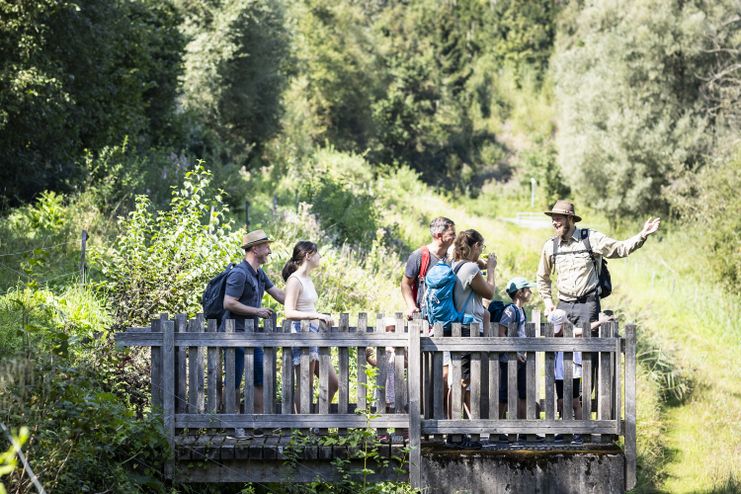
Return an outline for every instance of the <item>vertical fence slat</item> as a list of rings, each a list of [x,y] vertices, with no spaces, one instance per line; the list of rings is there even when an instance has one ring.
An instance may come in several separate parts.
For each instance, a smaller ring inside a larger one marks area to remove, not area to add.
[[[203,413],[204,409],[204,350],[200,347],[192,346],[188,348],[188,377],[189,381],[188,390],[188,407],[189,413]],[[203,333],[203,314],[198,314],[196,319],[189,321],[187,325],[188,332],[195,333]]]
[[[445,403],[447,399],[446,393],[447,385],[443,376],[443,353],[436,350],[433,354],[433,385],[434,389],[433,402],[433,418],[440,420],[446,418]],[[435,338],[443,337],[443,327],[441,323],[435,323],[433,330],[433,334]],[[436,439],[441,439],[443,435],[436,435]]]
[[[339,383],[338,392],[338,413],[343,414],[348,413],[349,409],[349,351],[347,347],[339,348],[339,374],[338,379]],[[347,333],[349,329],[349,313],[340,314],[339,325],[339,332],[343,333]]]
[[[175,347],[175,407],[176,413],[185,413],[188,407],[186,399],[187,360],[186,355],[186,347],[182,346]],[[188,322],[186,314],[177,314],[175,317],[175,333],[183,333],[187,331]]]
[[[544,366],[544,352],[537,352],[535,355],[535,391],[536,403],[538,403],[542,395],[541,380],[537,377],[543,375],[542,370]],[[537,309],[533,309],[531,315],[531,321],[533,322],[535,330],[535,337],[542,337],[541,318],[541,312]],[[536,418],[540,418],[538,414],[536,410]]]
[[[281,413],[287,415],[293,413],[293,404],[294,400],[293,391],[293,378],[294,372],[291,347],[283,347],[282,352],[282,370],[281,393]],[[283,333],[290,333],[290,321],[284,319],[283,324]]]
[[[275,413],[275,391],[276,383],[275,366],[276,347],[264,347],[263,376],[263,414],[271,414]],[[275,333],[275,326],[273,317],[264,319],[264,333]]]
[[[488,360],[488,390],[489,396],[488,403],[489,407],[488,412],[490,420],[499,420],[499,399],[500,377],[499,352],[489,352],[487,356]],[[499,337],[499,326],[498,322],[492,322],[489,329],[487,336],[492,337]],[[490,434],[490,439],[494,439],[492,434]]]
[[[610,352],[599,352],[599,358],[598,377],[599,389],[598,416],[600,420],[610,420],[612,410],[611,403],[611,384],[612,380],[610,362]],[[610,338],[610,328],[607,324],[600,325],[600,338]],[[608,441],[612,439],[607,435],[602,435],[602,441]]]
[[[462,379],[462,352],[451,352],[451,357],[448,371],[452,379],[449,379],[450,387],[451,403],[450,407],[451,411],[451,419],[460,419],[462,416],[462,389],[461,385]],[[461,323],[452,323],[452,337],[461,337],[462,333]],[[460,434],[455,434],[450,437],[452,442],[460,442],[462,438]]]
[[[637,471],[636,426],[636,327],[629,324],[626,328],[625,355],[625,435],[624,439],[626,460],[625,467],[626,490],[631,490],[635,487],[637,480]]]
[[[481,352],[473,352],[470,356],[470,376],[469,380],[470,384],[470,418],[477,421],[481,416]],[[477,338],[480,336],[480,327],[479,323],[472,323],[470,326],[470,337]],[[480,434],[472,434],[471,439],[475,441],[480,441]]]
[[[319,350],[319,401],[318,405],[319,413],[324,414],[329,414],[329,376],[331,363],[330,348],[322,346]],[[327,330],[325,326],[321,325],[321,334],[325,337],[327,334]]]
[[[508,352],[508,356],[507,389],[508,393],[507,398],[507,420],[513,420],[517,418],[517,402],[518,398],[517,379],[518,362],[517,357],[517,352]],[[508,337],[517,337],[517,322],[511,322],[508,327]]]
[[[385,347],[376,347],[376,360],[377,368],[375,405],[377,414],[386,414],[385,399],[385,391],[388,367]],[[379,312],[376,317],[375,333],[381,333],[385,332],[384,321],[383,322],[384,314]]]
[[[151,363],[150,372],[152,404],[153,408],[161,408],[163,403],[162,398],[162,346],[152,347],[150,352],[151,356]],[[153,332],[163,332],[163,323],[168,320],[168,314],[162,313],[158,320],[153,320],[151,327]]]
[[[164,428],[168,443],[170,447],[171,455],[165,463],[165,478],[172,478],[174,471],[175,429],[175,356],[174,333],[174,322],[169,320],[162,323],[163,338],[162,351],[162,384],[163,416]]]
[[[526,419],[536,419],[536,414],[536,352],[527,352],[526,359]],[[526,336],[530,338],[535,338],[535,324],[531,323],[526,323]],[[533,441],[537,438],[533,433],[526,436],[528,441]]]
[[[224,389],[224,399],[225,413],[236,413],[236,387],[235,364],[235,348],[226,348],[224,351],[225,356],[224,361],[225,370]],[[235,323],[234,319],[226,319],[225,326],[225,333],[235,333]]]
[[[409,391],[409,445],[410,449],[409,456],[409,466],[410,482],[413,488],[421,489],[421,442],[420,431],[421,427],[420,414],[420,391],[419,387],[421,362],[420,353],[420,336],[422,321],[418,320],[413,320],[410,325],[409,336],[409,371],[408,375]]]
[[[592,356],[591,352],[582,352],[582,396],[583,420],[592,420]],[[592,336],[589,322],[583,322],[582,327],[582,338],[591,338]]]
[[[563,396],[561,414],[562,420],[573,420],[574,418],[572,403],[573,385],[573,352],[563,352]],[[573,338],[573,326],[569,323],[563,324],[563,337],[568,338]]]
[[[613,390],[614,403],[612,416],[616,423],[616,435],[622,434],[620,425],[621,419],[621,401],[622,397],[621,374],[621,361],[622,357],[621,344],[621,339],[619,335],[617,322],[612,322],[612,335],[615,340],[615,352],[614,356],[615,364],[613,368],[614,383],[613,384]]]
[[[406,391],[407,386],[405,378],[405,349],[397,346],[394,350],[394,409],[395,413],[405,413],[408,393]],[[396,315],[395,333],[403,333],[405,329],[405,322],[400,313]],[[417,379],[417,384],[420,382]]]
[[[367,407],[367,376],[365,371],[366,369],[366,347],[357,347],[357,356],[357,408],[364,411]],[[368,330],[367,317],[367,313],[359,313],[358,316],[357,331],[360,333],[366,333]]]
[[[219,409],[219,386],[222,369],[219,361],[220,351],[220,347],[208,347],[207,352],[207,392],[208,396],[207,403],[207,409],[209,413],[217,413]],[[217,332],[217,321],[212,319],[208,320],[207,331],[211,333]]]
[[[310,348],[306,346],[301,347],[299,384],[300,408],[300,414],[306,414],[311,413],[312,395],[312,384],[311,365]],[[301,323],[301,334],[309,333],[309,321],[303,320]]]
[[[255,371],[255,363],[254,348],[244,348],[243,392],[244,410],[244,414],[252,414],[256,413],[256,409],[255,405],[256,399],[256,390],[254,385]],[[255,321],[251,319],[245,319],[245,333],[251,334],[255,332]]]
[[[554,397],[555,393],[555,352],[545,352],[544,377],[545,375],[545,416],[546,420],[555,420],[555,401]],[[554,336],[554,326],[550,323],[543,326],[545,338],[551,338]],[[546,434],[546,442],[554,441],[554,434]]]

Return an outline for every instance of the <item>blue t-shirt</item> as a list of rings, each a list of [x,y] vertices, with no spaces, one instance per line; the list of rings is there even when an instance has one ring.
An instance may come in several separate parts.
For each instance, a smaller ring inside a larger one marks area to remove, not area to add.
[[[247,306],[259,308],[265,291],[268,290],[274,286],[265,273],[260,267],[256,272],[248,262],[244,260],[233,269],[227,277],[225,295],[239,298],[239,302]],[[255,328],[257,328],[259,318],[256,316],[250,316],[232,315],[228,309],[225,313],[224,320],[229,319],[235,319],[235,329],[238,331],[244,331],[245,326],[244,321],[248,318],[254,320]]]

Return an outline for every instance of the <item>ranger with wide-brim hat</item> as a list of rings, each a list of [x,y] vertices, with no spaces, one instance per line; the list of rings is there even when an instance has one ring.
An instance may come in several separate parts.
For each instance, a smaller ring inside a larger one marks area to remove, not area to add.
[[[569,216],[573,217],[575,222],[579,222],[583,219],[575,213],[575,207],[573,203],[569,201],[563,200],[558,200],[553,206],[551,211],[546,211],[543,213],[551,217],[554,215],[560,215]]]

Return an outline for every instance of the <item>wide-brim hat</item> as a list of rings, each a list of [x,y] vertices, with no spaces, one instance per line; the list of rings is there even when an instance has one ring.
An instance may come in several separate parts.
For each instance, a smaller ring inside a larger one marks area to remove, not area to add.
[[[581,216],[576,215],[575,210],[574,204],[568,201],[564,200],[558,200],[553,206],[551,211],[546,211],[543,213],[549,216],[558,215],[570,216],[574,218],[575,222],[578,222],[582,220]]]
[[[272,242],[271,241],[263,230],[259,229],[248,233],[243,237],[243,243],[242,248],[246,249],[260,244]]]

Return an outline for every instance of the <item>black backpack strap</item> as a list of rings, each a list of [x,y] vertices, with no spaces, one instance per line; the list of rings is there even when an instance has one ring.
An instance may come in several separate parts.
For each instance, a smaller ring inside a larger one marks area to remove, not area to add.
[[[462,267],[464,265],[470,261],[461,261],[460,263],[456,265],[453,269],[454,274],[456,274],[456,276],[458,272]]]

